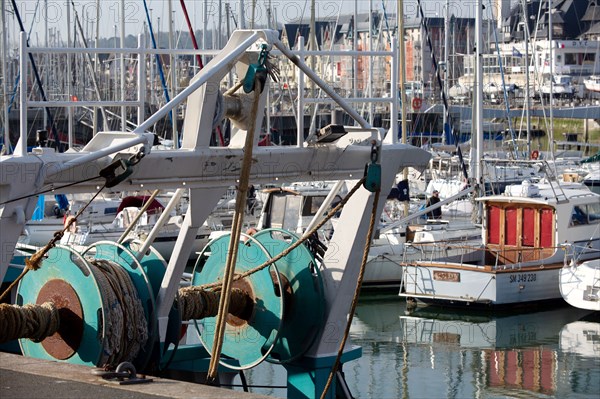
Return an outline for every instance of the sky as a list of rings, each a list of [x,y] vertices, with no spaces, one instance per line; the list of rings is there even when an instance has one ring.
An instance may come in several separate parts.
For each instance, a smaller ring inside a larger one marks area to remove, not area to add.
[[[72,4],[80,19],[87,38],[95,37],[97,20],[100,24],[100,37],[109,37],[120,36],[123,23],[125,35],[137,35],[143,32],[147,17],[144,0],[15,0],[26,30],[32,29],[31,38],[32,44],[43,45],[45,38],[46,19],[49,30],[57,29],[62,39],[66,41],[68,21],[67,3]],[[255,19],[259,23],[266,23],[269,4],[272,10],[276,11],[276,20],[279,24],[298,22],[310,18],[310,0],[256,0]],[[232,11],[231,29],[235,29],[233,19],[239,23],[240,0],[184,0],[186,5],[194,30],[202,30],[206,21],[208,29],[217,29],[219,2],[224,7],[228,2]],[[396,15],[397,0],[316,0],[315,11],[317,18],[335,17],[341,14],[349,15],[354,13],[355,8],[360,12],[368,11],[370,6],[375,10],[381,10],[384,5],[388,14]],[[444,16],[447,1],[452,15],[464,17],[474,16],[476,0],[421,0],[426,16]],[[154,31],[168,32],[168,0],[146,0]],[[179,0],[170,0],[173,13],[173,30],[178,31],[188,30]],[[416,17],[418,9],[416,0],[404,0],[404,14],[407,19]],[[7,24],[10,31],[15,31],[16,23],[12,13],[12,0],[0,0],[4,2],[7,10]],[[250,28],[253,1],[245,0],[244,5],[246,28]],[[221,30],[225,30],[225,14],[223,10]],[[484,5],[494,1],[512,1],[510,0],[482,0]],[[74,21],[74,13],[71,5],[71,21]]]

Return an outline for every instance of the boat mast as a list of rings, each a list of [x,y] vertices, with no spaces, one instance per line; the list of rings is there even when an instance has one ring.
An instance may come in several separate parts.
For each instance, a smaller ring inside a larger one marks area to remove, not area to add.
[[[174,53],[170,53],[170,67],[169,71],[170,79],[170,91],[172,95],[176,95],[176,68],[176,61]],[[173,17],[172,0],[168,0],[168,13],[169,19],[168,23],[169,35],[168,42],[169,40],[169,49],[174,51],[174,44],[173,39],[174,35],[173,28]],[[173,144],[174,148],[178,148],[179,142],[179,136],[177,128],[177,116],[178,112],[176,110],[173,113],[171,120],[172,132]]]
[[[554,52],[553,37],[552,0],[548,0],[548,26],[549,31],[548,35],[549,49],[549,56],[550,60],[549,62],[550,84],[550,104],[549,111],[550,125],[549,148],[551,156],[552,161],[554,161],[554,142],[553,119],[553,104],[554,100],[553,85],[553,74]]]
[[[398,37],[399,51],[400,73],[400,91],[401,117],[401,129],[402,135],[401,142],[406,145],[407,142],[407,111],[405,106],[406,102],[405,84],[406,76],[406,59],[404,33],[404,13],[403,0],[397,0],[397,15]],[[404,202],[404,216],[408,216],[409,212],[409,202],[408,200]],[[408,179],[408,168],[403,168],[403,181]],[[390,96],[395,97],[396,87],[391,87],[392,92]],[[392,120],[397,117],[397,115],[393,115]]]
[[[73,91],[73,83],[72,66],[71,62],[73,55],[69,53],[66,55],[67,59],[67,91],[68,101],[72,101]],[[70,3],[68,0],[66,3],[67,31],[67,47],[70,48],[75,46],[72,35],[71,30],[71,8]],[[68,148],[72,148],[73,144],[73,108],[68,106],[67,110],[68,120]],[[60,142],[57,144],[60,145]]]
[[[99,48],[100,22],[100,0],[97,0],[95,6],[96,6],[95,33],[95,49]],[[92,135],[95,136],[98,132],[98,107],[93,107],[93,119],[92,124],[93,128]],[[101,70],[99,62],[99,57],[98,53],[94,53],[94,74],[97,76],[101,76]],[[104,113],[102,116],[104,130],[109,130],[107,125],[108,121]],[[142,62],[142,60],[139,61]]]
[[[471,160],[475,162],[475,186],[479,188],[479,195],[483,195],[482,176],[482,164],[481,160],[483,152],[483,64],[482,60],[483,54],[483,49],[482,26],[483,25],[482,0],[477,0],[476,7],[476,44],[475,48],[476,70],[476,75],[475,79],[476,85],[474,92],[475,98],[475,122],[472,130],[472,138],[476,138],[474,158]],[[473,135],[473,131],[477,134]]]
[[[239,0],[239,12],[238,16],[239,20],[239,29],[246,29],[245,21],[244,8],[244,2],[243,0]]]
[[[444,93],[449,93],[449,72],[448,68],[449,56],[449,50],[450,46],[449,43],[450,9],[450,4],[449,0],[446,0],[446,8],[444,26],[444,87],[443,86]],[[446,144],[446,135],[449,130],[447,125],[450,123],[448,116],[445,111],[443,114],[443,125],[442,144]]]
[[[529,62],[529,41],[530,39],[529,32],[527,0],[523,0],[522,4],[523,8],[525,34],[525,57],[526,79],[525,97],[526,99],[525,107],[526,117],[527,145],[527,152],[528,156],[532,153],[531,144],[531,125],[530,108],[531,104],[530,99],[530,76],[529,71],[530,67]]]
[[[9,115],[8,109],[9,105],[9,97],[7,85],[7,79],[9,75],[7,72],[7,65],[8,49],[7,51],[8,42],[7,38],[8,30],[6,27],[6,17],[5,2],[4,0],[0,0],[2,26],[5,28],[2,34],[2,73],[4,77],[2,80],[3,104],[4,128],[3,154],[9,154],[10,148]]]
[[[126,99],[125,94],[126,94],[125,85],[125,53],[120,53],[120,80],[121,100],[124,104]],[[120,45],[122,49],[125,48],[125,0],[121,0],[120,29]],[[121,109],[121,128],[123,132],[127,131],[127,127],[126,106],[122,104]]]

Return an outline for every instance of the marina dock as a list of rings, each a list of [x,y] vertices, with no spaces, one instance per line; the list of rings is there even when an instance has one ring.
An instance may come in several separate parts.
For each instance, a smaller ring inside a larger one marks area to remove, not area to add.
[[[266,396],[210,386],[153,377],[153,382],[130,385],[123,385],[105,380],[98,376],[93,375],[90,368],[85,366],[28,358],[14,354],[0,353],[0,398],[77,398],[118,399],[134,398],[139,399],[152,399],[165,398],[182,399],[189,398],[254,399],[267,398]]]

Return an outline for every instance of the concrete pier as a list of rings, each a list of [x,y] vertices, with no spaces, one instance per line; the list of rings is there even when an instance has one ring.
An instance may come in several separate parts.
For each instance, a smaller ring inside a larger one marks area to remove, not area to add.
[[[122,385],[107,381],[91,373],[91,369],[85,366],[28,358],[14,354],[0,353],[0,398],[41,398],[64,399],[68,398],[119,399],[158,399],[162,398],[185,399],[189,398],[202,399],[264,399],[269,397],[239,391],[154,377],[152,382],[142,384]]]

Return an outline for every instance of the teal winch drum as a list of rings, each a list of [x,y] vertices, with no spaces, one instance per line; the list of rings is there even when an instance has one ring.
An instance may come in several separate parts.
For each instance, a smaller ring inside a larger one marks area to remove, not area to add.
[[[246,321],[228,315],[222,354],[238,361],[240,366],[231,365],[226,359],[221,359],[221,364],[234,369],[243,369],[255,366],[264,360],[275,363],[287,363],[303,355],[312,344],[323,323],[324,317],[324,297],[322,280],[313,255],[304,245],[300,245],[270,266],[235,282],[233,286],[247,292],[254,301],[254,307],[251,317]],[[279,229],[265,229],[252,236],[243,235],[238,247],[239,251],[236,264],[236,275],[256,268],[281,253],[299,240],[297,236],[287,231]],[[192,284],[198,286],[222,281],[229,243],[231,236],[225,235],[209,243],[203,251],[196,264],[193,275]],[[211,352],[213,344],[216,318],[212,317],[195,321],[201,340],[207,351]]]
[[[223,342],[221,364],[231,369],[247,369],[255,366],[265,360],[275,345],[281,327],[283,315],[283,299],[277,287],[281,287],[281,279],[275,265],[271,266],[233,283],[233,288],[238,288],[247,293],[253,302],[251,313],[245,320],[228,314]],[[193,271],[192,286],[199,286],[222,281],[231,234],[226,234],[210,242],[202,251]],[[269,252],[255,239],[243,234],[239,244],[235,273],[239,274],[252,269],[270,260]],[[216,317],[207,317],[201,320],[194,320],[202,344],[210,354],[214,345],[214,335],[216,328]],[[235,359],[229,362],[227,357]]]
[[[157,250],[154,247],[150,246],[139,261],[151,285],[154,298],[158,298],[158,293],[160,289],[162,281],[166,271],[167,263]],[[129,238],[123,241],[121,245],[131,252],[137,257],[138,254],[143,244],[141,241]]]
[[[23,354],[30,357],[54,360],[99,367],[112,367],[123,361],[130,361],[139,369],[143,369],[149,361],[156,335],[156,324],[154,295],[147,276],[132,252],[117,243],[105,241],[93,244],[80,253],[70,248],[61,246],[50,249],[40,268],[25,275],[18,286],[17,305],[53,302],[58,311],[61,326],[56,333],[37,342],[25,338],[19,341]]]
[[[305,245],[301,245],[276,262],[283,283],[284,301],[284,322],[277,341],[267,360],[273,363],[287,363],[292,361],[305,353],[314,341],[324,322],[324,291],[321,276],[313,255]],[[271,257],[275,257],[299,240],[296,235],[288,231],[280,229],[264,229],[252,236],[269,251]]]
[[[52,300],[59,310],[61,322],[59,330],[53,335],[38,343],[25,339],[20,339],[19,342],[23,355],[35,358],[62,361],[90,366],[96,366],[100,360],[106,338],[103,321],[107,319],[107,312],[98,283],[89,264],[82,255],[67,247],[57,246],[48,251],[41,268],[25,275],[19,284],[16,303],[22,306],[27,303],[40,304]]]
[[[154,298],[158,298],[158,294],[167,268],[167,263],[157,250],[150,245],[141,258],[139,260],[139,252],[142,247],[143,243],[139,240],[128,238],[123,241],[122,245],[133,253],[137,257],[142,268],[147,276],[151,286]],[[179,344],[182,333],[182,323],[181,316],[176,299],[170,311],[168,325],[162,348],[163,354],[171,346],[176,348]],[[171,356],[161,357],[161,368],[170,362]]]

